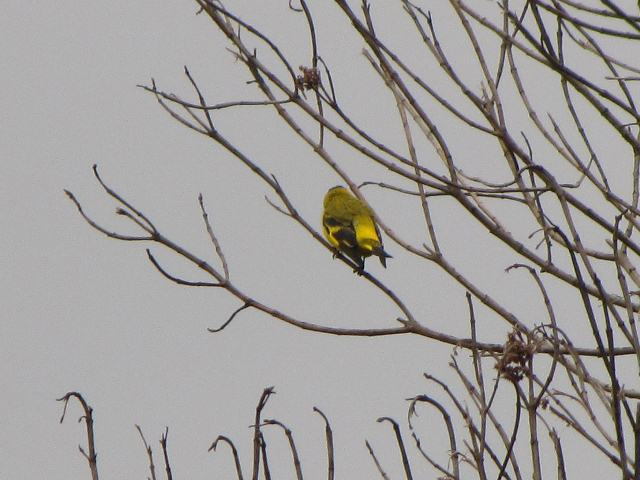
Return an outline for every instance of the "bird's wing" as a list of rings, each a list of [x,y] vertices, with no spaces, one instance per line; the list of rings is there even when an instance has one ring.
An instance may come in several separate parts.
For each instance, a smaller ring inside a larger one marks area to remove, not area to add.
[[[323,225],[327,234],[330,238],[335,240],[334,245],[338,248],[349,249],[353,249],[357,248],[357,244],[356,233],[351,222],[347,222],[328,215],[323,216]]]

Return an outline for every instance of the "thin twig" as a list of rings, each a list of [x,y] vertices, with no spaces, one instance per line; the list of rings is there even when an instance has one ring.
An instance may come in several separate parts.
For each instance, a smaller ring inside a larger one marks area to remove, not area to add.
[[[156,480],[155,469],[152,450],[150,446],[147,442],[140,426],[136,424],[135,426],[140,436],[146,451],[149,461],[149,468],[151,476],[151,480]]]
[[[209,448],[208,451],[216,451],[219,442],[224,442],[230,446],[234,460],[238,480],[243,480],[243,477],[241,465],[238,454],[238,452],[233,442],[227,437],[223,435],[219,435]]]
[[[333,433],[330,425],[328,420],[326,416],[321,410],[314,406],[313,410],[319,414],[323,419],[325,423],[325,435],[327,447],[327,476],[328,480],[334,480],[335,474],[335,463],[334,452]]]
[[[413,478],[409,461],[400,430],[398,423],[390,417],[382,417],[377,420],[380,423],[386,421],[392,424],[396,439],[401,455],[405,476],[407,480],[411,480]]]
[[[97,455],[95,448],[93,409],[88,404],[80,393],[73,391],[66,393],[63,397],[56,399],[59,401],[64,402],[63,412],[60,419],[60,424],[64,420],[69,400],[74,397],[81,405],[84,414],[78,420],[79,422],[83,420],[85,421],[87,437],[88,453],[79,444],[78,449],[87,461],[91,472],[92,480],[98,480]]]
[[[382,468],[382,467],[375,454],[369,442],[365,440],[365,444],[369,452],[369,453],[373,459],[377,469],[383,479],[384,480],[390,480],[388,476]]]

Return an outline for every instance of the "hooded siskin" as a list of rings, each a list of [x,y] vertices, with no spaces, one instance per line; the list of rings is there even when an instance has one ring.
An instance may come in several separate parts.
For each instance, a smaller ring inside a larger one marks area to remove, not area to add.
[[[322,221],[324,234],[327,239],[334,247],[357,263],[360,270],[364,269],[364,259],[372,255],[378,256],[382,264],[386,269],[386,258],[392,257],[384,251],[378,228],[375,222],[372,210],[363,202],[341,186],[337,186],[328,190],[324,199],[324,209]]]

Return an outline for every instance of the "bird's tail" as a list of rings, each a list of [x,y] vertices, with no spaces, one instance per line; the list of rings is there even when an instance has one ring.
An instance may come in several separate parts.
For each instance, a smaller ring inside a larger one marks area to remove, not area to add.
[[[381,247],[375,250],[374,254],[379,257],[381,263],[386,269],[386,259],[389,258],[394,258],[389,254]]]

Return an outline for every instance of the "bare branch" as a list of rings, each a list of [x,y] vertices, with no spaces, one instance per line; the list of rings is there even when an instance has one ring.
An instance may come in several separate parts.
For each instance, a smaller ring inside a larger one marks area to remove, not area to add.
[[[373,459],[376,466],[383,480],[390,480],[388,476],[384,471],[375,454],[369,442],[365,441],[366,446],[370,454]]]
[[[266,387],[263,391],[255,411],[255,418],[253,426],[254,430],[253,449],[253,459],[252,480],[258,480],[261,451],[263,454],[263,458],[266,468],[266,455],[264,455],[265,447],[260,428],[261,426],[261,414],[270,396],[275,393],[274,387]]]
[[[151,476],[151,480],[156,480],[155,469],[152,450],[145,439],[144,435],[140,426],[136,424],[135,426],[140,436],[146,451],[149,461],[149,468]]]
[[[270,419],[265,419],[263,423],[265,425],[277,425],[283,429],[289,443],[289,446],[291,450],[297,479],[302,480],[303,478],[300,461],[296,446],[294,441],[292,432],[287,426],[280,422],[276,420]]]
[[[69,400],[74,397],[80,404],[84,413],[78,420],[79,422],[83,420],[85,421],[87,437],[88,453],[79,445],[78,448],[87,461],[91,472],[92,480],[98,480],[97,455],[95,448],[93,410],[87,403],[81,394],[74,391],[66,393],[63,397],[57,399],[57,401],[64,402],[63,412],[60,419],[60,424],[64,420]]]
[[[230,439],[223,435],[219,435],[209,448],[208,451],[216,451],[219,442],[224,442],[228,444],[232,451],[235,466],[238,480],[243,480],[243,477],[241,465],[236,447]]]
[[[168,431],[168,427],[166,427],[165,431],[161,437],[160,443],[162,448],[164,460],[166,476],[167,476],[167,480],[172,480],[172,472],[168,456],[167,445]]]
[[[204,206],[203,202],[203,198],[202,194],[199,194],[198,198],[200,206],[202,211],[203,219],[205,223],[209,236],[217,254],[221,262],[223,267],[224,275],[225,280],[229,281],[229,270],[227,262],[220,245],[218,240],[214,233],[208,218],[208,214]]]
[[[438,402],[427,395],[420,395],[411,399],[408,414],[408,422],[413,437],[416,442],[418,448],[426,459],[436,468],[449,478],[460,480],[459,459],[459,454],[455,434],[451,417],[445,408]],[[417,402],[424,402],[433,406],[439,411],[443,418],[449,436],[450,448],[450,458],[453,468],[453,472],[450,472],[433,461],[421,448],[420,441],[415,431],[411,421],[412,416],[417,415],[415,408]]]
[[[328,480],[334,480],[335,470],[334,450],[333,433],[328,420],[325,414],[321,410],[316,407],[313,407],[313,410],[320,415],[323,419],[325,423],[325,434],[327,446],[327,476]]]
[[[377,420],[380,423],[386,421],[392,424],[398,446],[401,454],[404,471],[406,476],[407,480],[412,480],[413,476],[412,475],[410,466],[408,458],[398,423],[390,417],[382,417]]]

